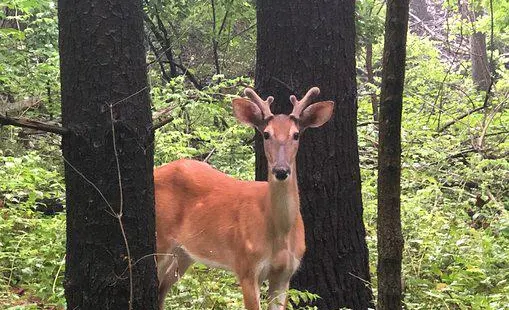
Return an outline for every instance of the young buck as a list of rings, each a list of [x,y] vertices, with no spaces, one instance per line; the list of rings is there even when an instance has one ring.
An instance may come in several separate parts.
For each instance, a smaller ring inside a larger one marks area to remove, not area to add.
[[[291,115],[273,115],[269,108],[274,99],[271,95],[264,101],[252,89],[246,88],[245,95],[250,99],[240,98],[233,99],[233,111],[239,121],[252,126],[262,133],[269,172],[268,182],[242,181],[234,179],[212,168],[206,163],[190,160],[179,160],[155,169],[156,224],[157,228],[157,261],[159,284],[159,307],[163,310],[165,297],[170,286],[176,282],[193,262],[197,261],[209,266],[225,268],[235,273],[242,289],[245,308],[251,310],[260,310],[260,285],[265,280],[269,280],[269,310],[286,309],[286,294],[291,276],[296,270],[305,251],[304,227],[299,207],[299,195],[297,183],[296,158],[300,136],[307,127],[319,127],[328,121],[332,114],[334,102],[330,101],[312,103],[312,99],[319,94],[319,88],[313,87],[299,102],[293,94],[290,99],[294,106]]]

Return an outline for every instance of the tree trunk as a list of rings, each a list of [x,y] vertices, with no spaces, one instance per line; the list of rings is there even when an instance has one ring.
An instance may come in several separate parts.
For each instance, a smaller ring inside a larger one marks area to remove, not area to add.
[[[486,35],[480,32],[476,32],[471,35],[470,40],[470,54],[472,66],[472,78],[474,83],[479,90],[487,91],[490,83],[490,74],[488,66],[489,62],[488,61],[486,45]]]
[[[409,6],[408,0],[389,0],[387,4],[381,92],[380,104],[378,178],[378,216],[377,220],[378,262],[377,270],[378,278],[378,301],[377,310],[393,310],[402,309],[401,265],[402,259],[403,239],[401,229],[400,204],[401,146],[401,122],[406,53],[406,40],[408,24]]]
[[[470,24],[473,32],[470,38],[470,56],[472,68],[472,79],[477,89],[487,91],[490,85],[491,80],[486,44],[486,35],[480,32],[475,29],[475,22],[479,19],[477,18],[485,14],[480,10],[476,10],[472,3],[466,0],[458,1],[459,9],[462,19],[466,19]]]
[[[318,294],[322,298],[315,302],[319,309],[336,309],[343,307],[366,309],[372,305],[372,296],[369,284],[368,253],[365,240],[365,232],[362,220],[362,208],[356,128],[356,109],[354,0],[314,1],[301,0],[289,2],[282,0],[257,0],[257,25],[258,31],[256,77],[256,88],[262,96],[272,95],[276,98],[272,109],[274,113],[289,113],[291,109],[289,97],[292,93],[301,96],[312,86],[318,86],[322,92],[319,100],[334,100],[336,104],[334,117],[320,129],[310,129],[303,134],[297,161],[302,213],[306,228],[306,240],[307,250],[299,270],[292,280],[292,287]],[[260,137],[256,141],[256,176],[258,180],[267,179],[267,166]]]
[[[72,132],[63,137],[62,150],[66,162],[65,169],[67,212],[67,245],[65,283],[65,291],[68,309],[157,309],[157,280],[154,257],[150,254],[155,253],[155,229],[153,183],[153,136],[147,84],[141,0],[91,0],[83,2],[60,0],[59,4],[62,113],[63,125]]]

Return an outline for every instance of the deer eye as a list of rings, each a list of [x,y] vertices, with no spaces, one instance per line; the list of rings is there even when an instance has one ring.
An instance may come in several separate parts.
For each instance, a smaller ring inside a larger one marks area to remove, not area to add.
[[[300,136],[299,132],[295,132],[293,135],[293,139],[296,140],[298,140]]]
[[[270,136],[269,132],[264,132],[263,135],[264,139],[267,140],[271,137]]]

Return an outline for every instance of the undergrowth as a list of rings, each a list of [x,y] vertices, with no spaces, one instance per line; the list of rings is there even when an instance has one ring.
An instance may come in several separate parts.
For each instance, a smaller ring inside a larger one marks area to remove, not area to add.
[[[414,105],[406,105],[403,132],[402,217],[405,242],[403,271],[406,309],[505,309],[509,302],[509,241],[508,190],[509,164],[506,158],[496,156],[507,147],[498,140],[486,140],[490,155],[480,152],[470,152],[462,156],[453,156],[468,145],[465,141],[470,133],[461,123],[452,128],[453,133],[436,134]],[[57,159],[60,151],[43,136],[34,141],[34,148],[23,155],[13,156],[12,143],[17,143],[15,135],[2,129],[2,135],[6,137],[1,155],[0,183],[3,205],[0,209],[0,246],[0,306],[10,309],[61,308],[65,306],[63,287],[65,240],[65,216],[57,206],[64,201],[64,191],[61,162]],[[207,92],[188,91],[179,84],[175,85],[174,93],[164,93],[159,89],[153,89],[153,98],[156,108],[161,102],[158,98],[173,96],[175,104],[175,121],[157,133],[156,162],[161,163],[181,157],[207,158],[211,164],[239,178],[249,179],[253,174],[252,131],[236,124],[232,118],[229,102],[245,81],[239,79],[225,82]],[[228,272],[196,265],[172,289],[167,299],[167,309],[242,309],[242,295],[234,277]],[[373,288],[376,289],[376,145],[377,131],[375,125],[359,127],[359,138],[364,206]],[[359,116],[368,119],[370,105],[367,98],[361,98]],[[494,118],[493,127],[501,126],[509,117],[501,112]],[[290,295],[297,299],[313,298],[310,294],[294,292]],[[469,120],[473,129],[480,120]],[[202,124],[196,127],[196,118]],[[207,132],[202,128],[215,128]],[[218,122],[225,126],[214,126]]]

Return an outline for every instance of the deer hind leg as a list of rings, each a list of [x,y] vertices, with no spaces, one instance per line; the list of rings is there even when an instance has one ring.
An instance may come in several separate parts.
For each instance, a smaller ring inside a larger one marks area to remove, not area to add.
[[[289,281],[292,273],[285,270],[269,275],[269,292],[268,290],[269,305],[268,310],[282,310],[286,309],[287,303],[287,291],[289,287]]]
[[[159,309],[162,310],[164,309],[164,304],[165,298],[168,292],[172,285],[178,281],[184,274],[190,265],[194,262],[191,257],[180,248],[175,248],[174,250],[169,252],[168,255],[161,255],[158,259],[158,274],[159,284],[158,297]]]

